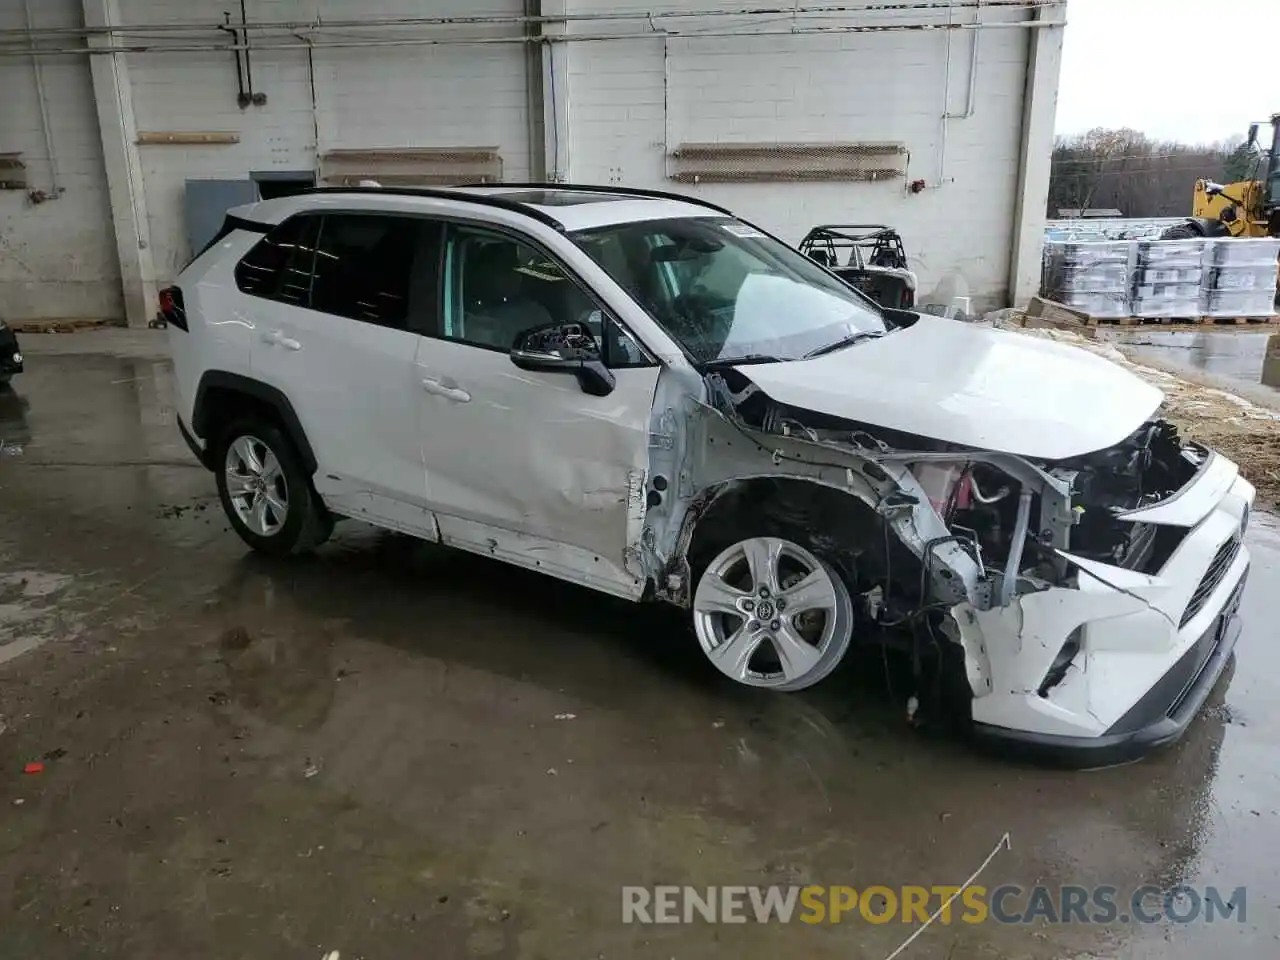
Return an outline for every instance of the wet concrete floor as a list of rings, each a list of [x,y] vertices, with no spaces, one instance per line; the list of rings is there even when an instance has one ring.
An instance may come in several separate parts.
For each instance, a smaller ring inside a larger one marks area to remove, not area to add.
[[[1269,388],[1270,400],[1280,402],[1280,336],[1270,324],[1259,330],[1250,326],[1206,326],[1201,330],[1164,331],[1155,325],[1118,327],[1104,331],[1106,337],[1126,346],[1127,352],[1138,362],[1145,360],[1168,364],[1186,371],[1204,373],[1234,383]]]
[[[840,925],[623,925],[622,885],[961,884],[1007,832],[1012,843],[982,873],[981,884],[1247,887],[1246,916],[1180,925],[934,924],[901,955],[908,958],[1275,957],[1280,950],[1280,758],[1280,657],[1274,644],[1280,607],[1280,525],[1259,517],[1237,666],[1180,745],[1134,766],[1088,773],[1037,770],[977,754],[956,739],[910,731],[873,662],[853,661],[814,692],[789,696],[754,694],[719,680],[673,612],[633,606],[475,558],[352,527],[313,558],[278,564],[249,556],[221,518],[211,477],[192,464],[172,425],[170,365],[146,356],[78,355],[63,341],[46,353],[28,337],[29,370],[0,401],[0,904],[0,957],[317,957],[336,949],[344,958],[849,957],[885,960],[915,928],[850,919]]]

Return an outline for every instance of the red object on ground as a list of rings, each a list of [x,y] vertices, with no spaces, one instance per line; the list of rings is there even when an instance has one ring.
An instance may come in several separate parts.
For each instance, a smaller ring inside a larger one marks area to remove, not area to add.
[[[41,762],[32,762],[26,764],[23,772],[26,774],[38,774],[43,772],[44,768],[44,764]]]

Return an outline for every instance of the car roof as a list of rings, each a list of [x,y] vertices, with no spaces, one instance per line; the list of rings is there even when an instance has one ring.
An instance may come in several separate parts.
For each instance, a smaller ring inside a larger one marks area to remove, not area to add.
[[[296,195],[258,202],[229,212],[242,219],[274,224],[308,209],[326,208],[348,199],[367,209],[412,211],[415,207],[438,213],[438,200],[472,201],[479,207],[497,207],[522,214],[566,232],[628,223],[675,218],[730,216],[726,209],[694,198],[655,191],[550,183],[426,188],[392,187],[359,187],[319,188]]]

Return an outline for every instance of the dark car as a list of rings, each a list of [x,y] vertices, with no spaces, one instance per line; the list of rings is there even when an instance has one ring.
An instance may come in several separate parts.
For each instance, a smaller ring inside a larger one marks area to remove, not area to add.
[[[4,321],[0,319],[0,387],[8,384],[12,376],[23,371],[23,357],[15,334]]]

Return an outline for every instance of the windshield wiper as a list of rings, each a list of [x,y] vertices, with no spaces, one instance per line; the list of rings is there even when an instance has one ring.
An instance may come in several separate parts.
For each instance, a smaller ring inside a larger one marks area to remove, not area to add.
[[[701,365],[707,367],[726,365],[772,363],[786,362],[782,358],[772,355],[753,353],[735,357],[718,358],[702,361]]]
[[[803,359],[808,359],[824,355],[869,339],[878,339],[886,334],[878,331],[873,332],[863,331],[854,334],[813,350],[805,354]]]

